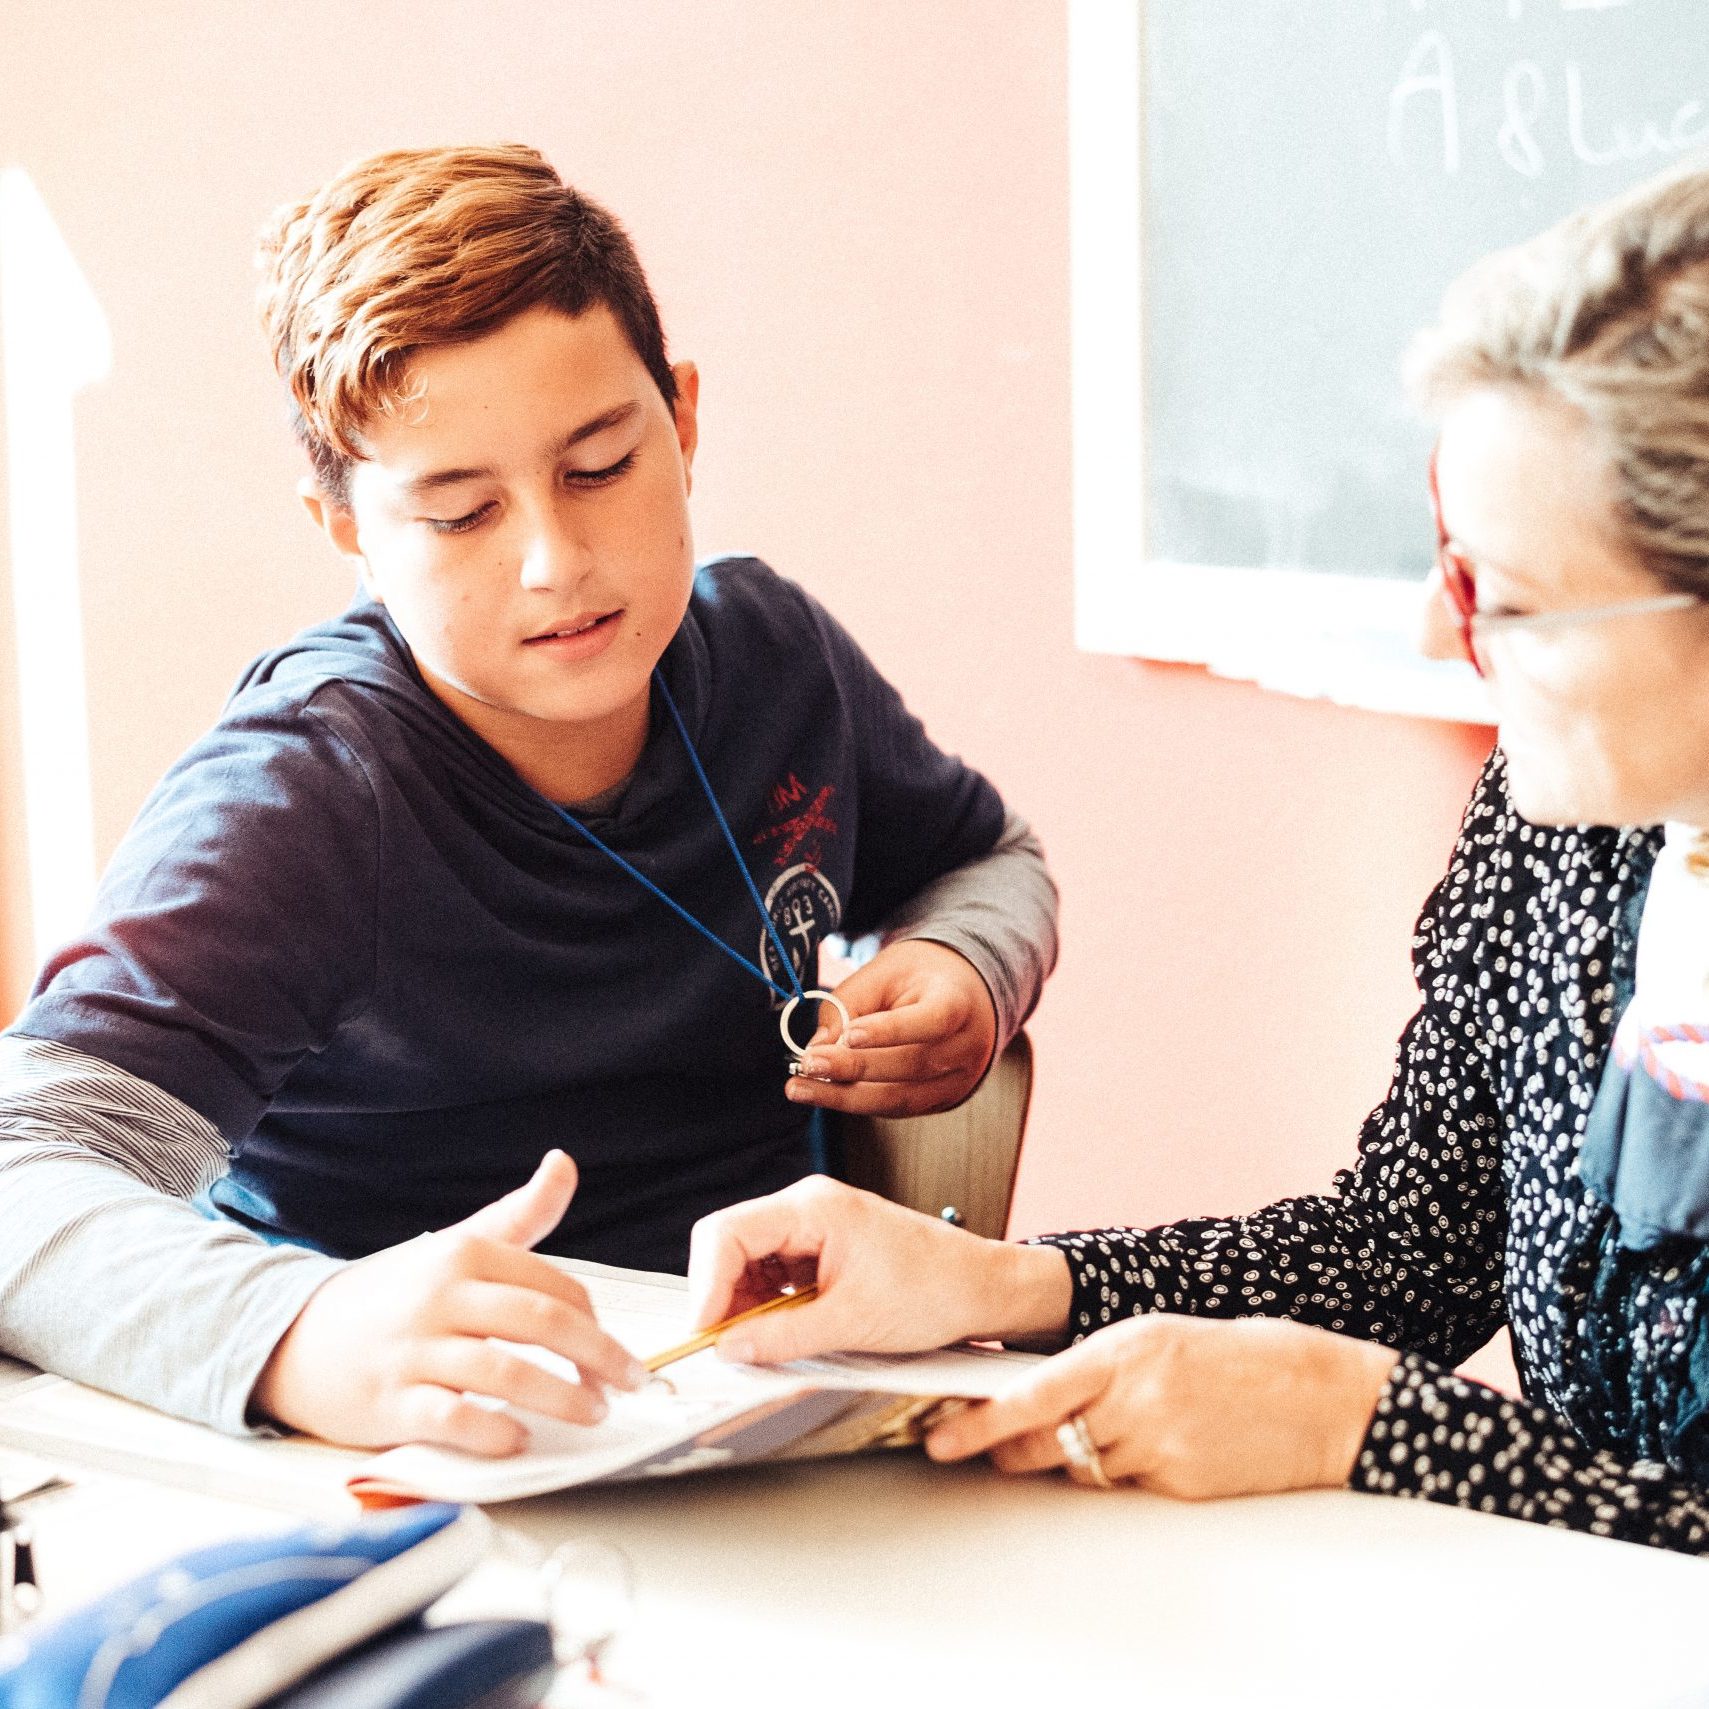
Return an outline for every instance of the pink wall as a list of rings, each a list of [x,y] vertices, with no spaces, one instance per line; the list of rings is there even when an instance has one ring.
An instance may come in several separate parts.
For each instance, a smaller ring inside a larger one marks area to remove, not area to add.
[[[80,408],[83,534],[100,845],[110,850],[152,779],[204,724],[249,653],[340,603],[346,583],[300,521],[290,489],[298,468],[249,315],[251,234],[265,211],[360,152],[405,142],[528,139],[625,216],[654,275],[676,351],[702,363],[705,387],[696,523],[701,549],[755,549],[816,590],[842,615],[944,740],[987,769],[1044,834],[1065,893],[1063,965],[1034,1025],[1040,1076],[1016,1212],[1017,1230],[1245,1207],[1326,1181],[1385,1082],[1393,1039],[1413,1003],[1406,954],[1412,916],[1441,864],[1486,739],[1479,733],[1289,701],[1185,671],[1078,654],[1071,645],[1064,29],[1061,0],[629,0],[622,6],[543,7],[532,0],[122,4],[8,0],[0,159],[26,166],[46,195],[113,321],[117,373]],[[8,994],[22,991],[16,815],[0,833]],[[0,743],[11,762],[10,686],[0,680]]]

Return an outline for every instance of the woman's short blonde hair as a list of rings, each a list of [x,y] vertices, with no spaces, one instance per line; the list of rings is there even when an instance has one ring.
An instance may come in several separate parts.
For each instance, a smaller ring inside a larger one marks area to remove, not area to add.
[[[1448,290],[1438,322],[1419,335],[1407,356],[1407,378],[1414,397],[1429,411],[1471,388],[1512,385],[1549,393],[1579,411],[1603,446],[1616,476],[1621,521],[1636,555],[1668,585],[1709,596],[1709,169],[1697,167],[1651,180],[1621,197],[1575,214],[1528,243],[1494,254],[1470,270]]]
[[[354,162],[305,200],[277,210],[260,237],[260,315],[276,367],[292,394],[295,425],[326,496],[347,504],[349,464],[363,456],[363,425],[401,403],[411,353],[489,333],[520,312],[545,304],[573,317],[601,304],[612,311],[669,405],[677,395],[656,305],[631,241],[613,216],[563,182],[541,153],[519,145],[395,150]]]

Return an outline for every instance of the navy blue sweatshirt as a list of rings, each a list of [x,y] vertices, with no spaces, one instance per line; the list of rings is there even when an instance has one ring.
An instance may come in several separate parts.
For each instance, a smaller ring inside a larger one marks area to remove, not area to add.
[[[14,1032],[82,1049],[165,1089],[210,1120],[232,1149],[231,1171],[211,1191],[218,1208],[259,1231],[354,1257],[459,1219],[522,1182],[554,1145],[576,1157],[583,1181],[570,1213],[542,1250],[648,1268],[682,1269],[692,1222],[712,1209],[783,1186],[807,1169],[806,1110],[787,1102],[778,999],[565,824],[507,763],[428,691],[384,609],[363,602],[249,667],[215,728],[177,763],[147,800],[104,877],[90,929],[48,963]],[[762,896],[805,983],[825,934],[868,932],[925,884],[991,849],[1004,811],[989,782],[937,748],[849,636],[806,594],[752,559],[703,566],[686,617],[660,665]],[[643,757],[616,805],[589,825],[734,948],[789,985],[673,724],[657,705]]]

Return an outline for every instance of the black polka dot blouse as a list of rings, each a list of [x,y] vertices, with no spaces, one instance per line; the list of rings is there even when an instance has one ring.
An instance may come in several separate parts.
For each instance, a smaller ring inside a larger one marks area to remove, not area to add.
[[[1576,1155],[1619,1014],[1630,991],[1639,918],[1660,831],[1534,828],[1509,803],[1499,754],[1479,780],[1448,873],[1426,905],[1415,934],[1414,963],[1423,1003],[1402,1038],[1390,1093],[1364,1124],[1356,1167],[1338,1175],[1329,1194],[1288,1200],[1245,1217],[1055,1236],[1073,1271],[1076,1338],[1140,1311],[1287,1317],[1394,1347],[1404,1353],[1378,1405],[1352,1475],[1353,1488],[1429,1500],[1697,1553],[1709,1549],[1709,1248],[1680,1238],[1643,1252],[1618,1245],[1614,1213],[1579,1182]],[[1511,1329],[1523,1401],[1450,1373],[1506,1322]]]

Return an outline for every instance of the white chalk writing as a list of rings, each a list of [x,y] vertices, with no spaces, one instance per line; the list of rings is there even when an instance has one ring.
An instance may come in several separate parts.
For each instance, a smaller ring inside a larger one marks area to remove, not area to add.
[[[1407,58],[1389,98],[1388,123],[1388,148],[1391,159],[1398,163],[1403,160],[1407,112],[1414,99],[1420,96],[1435,102],[1435,115],[1440,123],[1442,146],[1442,170],[1450,177],[1458,172],[1460,161],[1458,118],[1452,55],[1446,37],[1437,30],[1423,31]]]
[[[1631,124],[1612,120],[1601,126],[1587,116],[1583,74],[1577,64],[1568,64],[1565,70],[1568,134],[1573,155],[1585,165],[1602,166],[1638,160],[1653,154],[1682,153],[1709,139],[1709,126],[1703,101],[1690,100],[1680,104],[1664,124],[1647,117]]]
[[[1444,29],[1427,28],[1414,39],[1389,90],[1386,118],[1387,153],[1396,166],[1425,166],[1436,161],[1435,138],[1440,137],[1439,169],[1444,176],[1457,176],[1466,157],[1492,144],[1501,161],[1516,174],[1536,180],[1556,165],[1611,167],[1682,154],[1709,143],[1709,90],[1700,98],[1652,97],[1651,111],[1632,113],[1593,74],[1602,67],[1570,59],[1550,70],[1537,58],[1514,59],[1500,74],[1500,121],[1492,133],[1466,129],[1466,120],[1489,110],[1491,90],[1478,79],[1461,76],[1452,42]],[[1552,0],[1563,11],[1604,11],[1631,4],[1633,0]],[[1500,0],[1510,21],[1522,18],[1525,0]]]
[[[1497,146],[1508,166],[1528,177],[1540,176],[1544,167],[1544,157],[1534,129],[1546,103],[1546,78],[1542,68],[1532,61],[1524,60],[1510,67],[1503,82],[1503,121],[1497,133]]]

